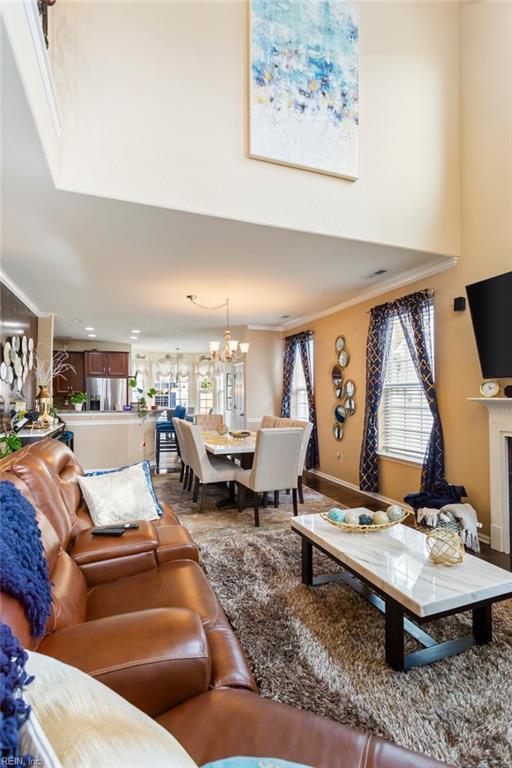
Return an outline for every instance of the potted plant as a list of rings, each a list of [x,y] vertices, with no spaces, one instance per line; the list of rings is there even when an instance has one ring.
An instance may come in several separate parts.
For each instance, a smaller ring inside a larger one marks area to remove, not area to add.
[[[20,438],[14,433],[10,433],[3,436],[0,440],[0,458],[4,458],[14,452],[18,450],[22,447],[22,442]]]
[[[75,411],[82,411],[83,405],[87,398],[86,393],[78,392],[79,393],[74,393],[70,395],[69,399],[70,403],[74,405]]]
[[[143,389],[137,386],[136,379],[133,378],[129,380],[129,386],[133,389],[138,393],[137,402],[137,412],[142,419],[145,419],[148,414],[149,410],[146,398],[153,399],[157,392],[155,388],[150,388],[146,393],[146,395],[143,394]]]

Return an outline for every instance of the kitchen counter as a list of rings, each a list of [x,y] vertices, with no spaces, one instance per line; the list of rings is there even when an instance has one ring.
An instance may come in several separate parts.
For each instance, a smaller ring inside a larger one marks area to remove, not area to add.
[[[74,432],[74,450],[78,460],[84,470],[110,469],[147,460],[154,461],[155,451],[155,422],[161,411],[150,411],[145,419],[141,418],[136,411],[127,412],[121,411],[71,411],[59,410],[59,415],[65,422],[68,430]]]

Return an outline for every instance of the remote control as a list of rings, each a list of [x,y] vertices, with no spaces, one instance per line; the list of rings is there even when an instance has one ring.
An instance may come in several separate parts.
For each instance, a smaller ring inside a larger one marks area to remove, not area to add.
[[[93,528],[90,533],[94,536],[106,536],[119,537],[123,535],[126,529],[123,528]]]

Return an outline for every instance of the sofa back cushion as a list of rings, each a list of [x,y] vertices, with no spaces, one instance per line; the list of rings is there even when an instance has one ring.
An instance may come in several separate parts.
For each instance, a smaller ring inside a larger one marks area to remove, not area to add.
[[[58,486],[50,469],[38,456],[31,452],[23,452],[12,464],[12,471],[25,482],[28,487],[37,507],[48,519],[55,530],[63,548],[67,549],[70,541],[72,529],[72,523]]]
[[[14,471],[0,471],[0,482],[8,480],[14,483],[35,508],[37,521],[40,529],[43,546],[48,564],[49,577],[52,587],[52,613],[46,625],[45,634],[84,621],[86,613],[87,588],[84,576],[74,561],[62,548],[58,535],[46,515],[42,513],[35,499],[27,485]],[[24,647],[30,649],[36,647],[24,609],[19,601],[7,594],[1,594],[0,614],[3,622],[9,625]]]
[[[77,511],[81,503],[81,492],[77,478],[84,474],[76,459],[75,454],[61,441],[54,439],[47,439],[33,444],[31,453],[43,461],[49,469],[67,509],[74,530],[76,523]]]

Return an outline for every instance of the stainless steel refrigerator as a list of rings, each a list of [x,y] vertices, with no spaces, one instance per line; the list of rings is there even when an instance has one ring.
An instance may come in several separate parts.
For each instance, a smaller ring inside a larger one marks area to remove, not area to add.
[[[87,397],[87,410],[110,411],[122,411],[124,405],[128,405],[128,384],[127,379],[115,378],[109,378],[87,377],[85,381]]]

